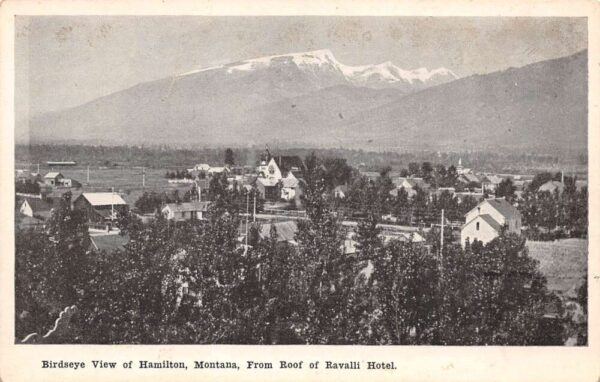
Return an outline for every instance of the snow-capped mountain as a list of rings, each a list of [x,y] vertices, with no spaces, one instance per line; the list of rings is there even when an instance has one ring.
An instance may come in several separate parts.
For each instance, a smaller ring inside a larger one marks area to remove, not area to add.
[[[425,68],[421,68],[414,70],[405,70],[388,61],[380,64],[357,66],[346,65],[338,61],[330,50],[322,49],[313,51],[261,57],[223,65],[203,68],[182,74],[182,76],[214,71],[224,71],[229,74],[248,72],[273,68],[282,68],[292,66],[300,70],[318,77],[326,77],[328,83],[337,77],[338,81],[360,86],[373,87],[385,87],[410,86],[421,89],[431,84],[436,85],[454,80],[459,78],[451,70],[444,68],[429,70]]]
[[[257,58],[199,70],[138,85],[97,99],[75,108],[33,116],[22,130],[21,141],[48,142],[61,141],[62,137],[98,144],[113,138],[122,144],[179,143],[205,145],[246,145],[277,141],[333,147],[343,146],[356,148],[417,147],[471,148],[486,145],[535,147],[554,144],[572,147],[585,147],[587,134],[587,53],[531,64],[525,67],[457,79],[447,68],[404,70],[388,62],[376,65],[350,66],[339,63],[328,50]]]

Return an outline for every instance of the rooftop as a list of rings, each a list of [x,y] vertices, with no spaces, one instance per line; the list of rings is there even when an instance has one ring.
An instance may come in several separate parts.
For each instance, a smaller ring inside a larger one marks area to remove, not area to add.
[[[211,203],[210,201],[192,201],[190,202],[185,202],[177,204],[178,203],[169,203],[164,207],[170,209],[175,212],[191,212],[200,211],[204,212],[208,211],[208,209]]]
[[[93,206],[121,205],[127,205],[127,203],[123,200],[121,196],[115,193],[107,192],[84,193],[81,195]]]

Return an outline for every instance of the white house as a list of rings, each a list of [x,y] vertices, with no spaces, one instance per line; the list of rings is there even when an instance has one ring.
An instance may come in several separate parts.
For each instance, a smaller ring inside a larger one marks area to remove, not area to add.
[[[174,203],[169,203],[162,209],[161,213],[169,220],[179,221],[190,220],[200,220],[204,219],[204,215],[208,210],[210,203],[209,201],[192,201],[178,204]]]
[[[294,175],[290,170],[285,178],[280,179],[281,185],[281,198],[284,200],[289,201],[294,199],[296,195],[296,189],[299,183],[298,179]]]
[[[208,172],[211,168],[212,167],[208,164],[204,163],[202,164],[196,164],[193,169],[193,170],[198,171]]]
[[[479,240],[485,244],[499,236],[504,226],[507,231],[519,234],[521,233],[521,217],[518,210],[503,198],[497,198],[495,199],[488,199],[483,201],[465,215],[466,221],[461,230],[461,242],[463,247],[468,239],[471,243],[475,240]]]
[[[20,213],[25,216],[32,217],[39,217],[45,219],[50,218],[52,209],[55,207],[53,199],[25,198],[19,209]]]
[[[208,174],[211,175],[225,173],[229,173],[229,171],[230,171],[228,167],[212,167],[208,170]]]
[[[44,182],[46,185],[55,186],[59,185],[60,180],[64,178],[64,176],[59,172],[48,172],[44,177]]]
[[[348,193],[348,186],[346,185],[339,185],[334,188],[334,197],[339,199],[343,199],[345,198],[347,193]]]
[[[281,170],[273,156],[266,164],[261,163],[261,166],[259,167],[259,171],[262,175],[264,177],[268,179],[272,179],[279,180],[283,178]]]
[[[554,193],[557,189],[559,193],[562,193],[565,187],[563,182],[555,181],[552,180],[545,183],[539,187],[538,192],[539,193],[543,192],[547,192]]]

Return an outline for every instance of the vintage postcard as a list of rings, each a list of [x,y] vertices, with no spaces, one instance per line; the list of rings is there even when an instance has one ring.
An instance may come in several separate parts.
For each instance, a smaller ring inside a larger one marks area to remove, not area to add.
[[[2,284],[0,379],[7,382],[26,380],[321,380],[484,381],[596,381],[600,376],[598,321],[598,176],[598,37],[599,2],[525,2],[513,8],[500,3],[440,2],[223,3],[199,2],[8,2],[1,3],[2,39]]]

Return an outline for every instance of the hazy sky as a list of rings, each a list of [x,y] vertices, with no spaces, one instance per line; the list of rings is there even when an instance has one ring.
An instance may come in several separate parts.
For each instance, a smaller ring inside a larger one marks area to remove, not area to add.
[[[17,20],[16,41],[16,87],[17,119],[26,118],[27,112],[35,113],[72,107],[142,82],[162,78],[207,66],[268,55],[329,48],[340,62],[350,65],[358,65],[390,61],[405,69],[447,67],[460,76],[489,72],[571,54],[587,48],[587,22],[585,18],[491,18],[375,17],[203,17],[191,16],[97,17],[19,16]]]

